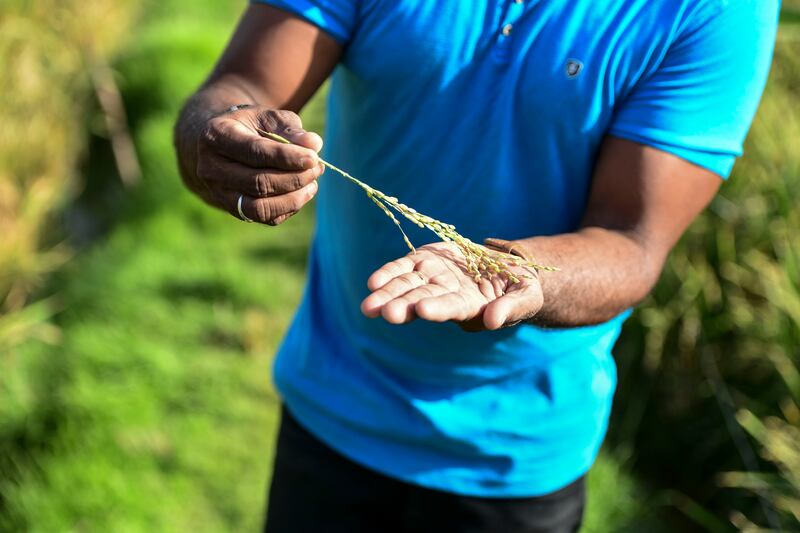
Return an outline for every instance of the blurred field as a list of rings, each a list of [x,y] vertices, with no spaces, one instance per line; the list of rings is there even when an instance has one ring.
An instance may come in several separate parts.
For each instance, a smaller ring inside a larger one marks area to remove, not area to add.
[[[52,306],[44,303],[26,308],[30,295],[41,287],[48,274],[59,268],[70,256],[68,250],[57,243],[64,235],[52,226],[56,215],[75,194],[77,165],[85,143],[85,126],[75,130],[75,123],[83,124],[92,109],[88,102],[94,89],[93,73],[105,72],[107,61],[123,43],[123,36],[130,25],[134,12],[131,1],[96,1],[87,7],[76,1],[43,0],[33,3],[22,0],[9,0],[0,5],[0,56],[3,62],[3,75],[0,79],[0,114],[4,123],[0,133],[0,288],[0,352],[11,348],[18,341],[31,336],[53,339],[54,329],[41,322],[50,314]]]
[[[611,438],[619,455],[630,454],[634,468],[655,482],[681,490],[722,521],[703,522],[703,527],[721,530],[726,519],[745,529],[754,519],[761,527],[800,529],[800,381],[800,247],[800,29],[797,2],[786,2],[771,78],[741,160],[711,206],[691,228],[674,251],[656,290],[629,322],[615,352],[622,373]],[[730,489],[732,479],[745,480],[760,496]],[[758,471],[757,475],[719,476],[720,471]],[[756,430],[752,417],[768,422],[769,431]],[[680,505],[685,512],[698,519],[691,506]]]
[[[277,420],[277,400],[268,380],[271,357],[301,293],[313,213],[308,209],[276,229],[244,224],[201,204],[180,186],[172,151],[171,129],[180,104],[209,71],[245,2],[238,1],[151,2],[144,2],[130,38],[104,53],[113,60],[143,175],[140,186],[124,189],[87,89],[81,89],[87,104],[68,118],[69,128],[52,142],[65,153],[58,187],[78,189],[63,177],[72,172],[83,176],[84,189],[55,203],[59,232],[36,226],[45,256],[65,235],[78,254],[64,267],[6,267],[7,252],[0,253],[0,280],[17,280],[22,269],[37,281],[25,285],[25,300],[42,301],[59,312],[51,320],[43,309],[24,332],[19,327],[2,329],[5,321],[37,306],[0,310],[0,531],[257,531],[262,520]],[[657,292],[628,325],[619,353],[622,380],[609,448],[591,474],[586,532],[690,529],[726,531],[749,520],[768,526],[762,504],[747,491],[722,486],[754,485],[789,530],[792,505],[800,484],[792,442],[800,423],[800,379],[793,381],[800,343],[800,268],[798,249],[800,174],[800,49],[789,12],[770,88],[743,160],[708,214],[696,224],[674,255]],[[754,451],[750,462],[770,478],[719,473],[746,470],[736,444],[742,440]],[[303,111],[307,128],[321,131],[325,105],[319,96]],[[15,182],[15,152],[0,158],[0,188]],[[755,438],[738,427],[736,412]],[[758,458],[762,440],[771,451]]]

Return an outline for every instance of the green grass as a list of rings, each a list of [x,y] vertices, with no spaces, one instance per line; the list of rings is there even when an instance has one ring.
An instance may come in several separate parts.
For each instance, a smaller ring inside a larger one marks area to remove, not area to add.
[[[121,223],[103,242],[79,259],[61,280],[63,300],[67,310],[59,317],[64,339],[58,347],[32,346],[27,357],[37,362],[25,370],[51,388],[32,400],[30,424],[56,411],[55,426],[35,436],[57,444],[37,454],[17,486],[5,488],[7,518],[34,531],[62,531],[83,524],[96,531],[256,531],[261,520],[277,417],[277,401],[268,381],[270,357],[300,295],[311,216],[303,213],[277,229],[247,225],[199,205],[194,199],[179,194],[170,207],[132,224]],[[637,517],[636,487],[608,457],[603,457],[593,475],[586,531],[608,531],[608,524],[622,524]],[[161,135],[166,138],[169,124],[161,124]]]
[[[56,319],[61,336],[53,345],[31,340],[14,358],[1,360],[0,403],[0,530],[59,531],[257,531],[262,520],[276,428],[278,401],[270,383],[270,360],[300,297],[313,215],[308,208],[278,228],[245,224],[201,204],[180,185],[171,148],[171,127],[182,99],[203,79],[225,42],[241,3],[208,1],[188,5],[174,1],[153,4],[137,36],[117,64],[145,177],[137,191],[121,191],[116,185],[101,144],[93,152],[87,170],[91,186],[79,205],[106,226],[100,237],[52,282],[63,310]],[[609,455],[603,455],[590,477],[590,495],[585,532],[655,529],[643,489]],[[321,130],[324,103],[318,97],[303,114],[309,129]]]
[[[67,310],[61,317],[64,341],[56,348],[40,348],[36,356],[40,373],[58,372],[48,400],[59,413],[56,427],[44,435],[55,439],[60,447],[36,457],[36,469],[13,493],[7,507],[24,511],[35,530],[58,531],[81,519],[99,530],[197,529],[208,530],[255,530],[260,519],[276,420],[276,398],[269,385],[269,358],[301,291],[304,245],[310,217],[300,217],[281,232],[266,233],[190,204],[191,200],[177,199],[174,210],[160,212],[136,225],[120,225],[104,243],[78,261],[66,276],[62,293]]]

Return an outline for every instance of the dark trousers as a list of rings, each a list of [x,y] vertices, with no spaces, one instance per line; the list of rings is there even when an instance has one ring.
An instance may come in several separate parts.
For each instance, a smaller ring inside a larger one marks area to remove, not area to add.
[[[573,533],[580,527],[585,501],[585,487],[583,478],[554,493],[538,497],[520,498],[486,498],[463,496],[425,488],[395,480],[358,465],[329,448],[300,426],[284,408],[278,440],[265,531],[271,533],[380,533],[400,532]]]

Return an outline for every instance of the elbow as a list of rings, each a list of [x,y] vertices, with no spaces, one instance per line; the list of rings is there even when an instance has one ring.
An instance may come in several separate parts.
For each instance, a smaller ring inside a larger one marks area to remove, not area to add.
[[[633,307],[639,304],[647,298],[656,285],[660,278],[668,256],[669,250],[650,244],[638,242],[637,246],[639,249],[639,257],[636,265],[634,265],[636,282],[631,284],[631,293],[629,296],[630,301],[626,307]]]

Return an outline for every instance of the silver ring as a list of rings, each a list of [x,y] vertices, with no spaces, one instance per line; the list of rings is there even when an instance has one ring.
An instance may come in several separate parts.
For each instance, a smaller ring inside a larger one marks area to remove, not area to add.
[[[247,217],[243,212],[242,205],[243,199],[243,195],[240,195],[237,202],[237,207],[238,213],[241,219],[246,222],[250,223],[254,221],[253,220]]]

